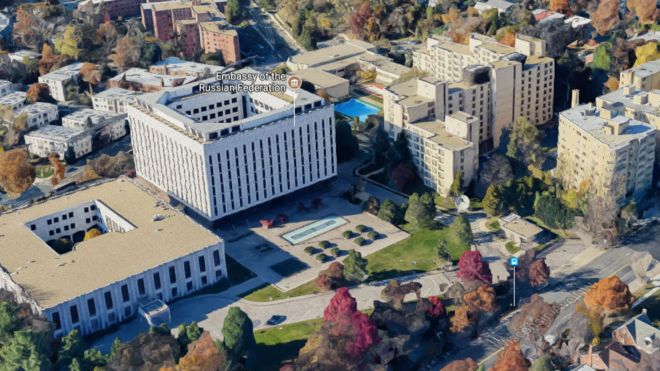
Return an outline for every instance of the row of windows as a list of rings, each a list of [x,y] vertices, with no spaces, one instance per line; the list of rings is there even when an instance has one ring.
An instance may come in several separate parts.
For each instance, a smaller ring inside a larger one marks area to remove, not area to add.
[[[111,290],[107,291],[103,294],[103,304],[108,311],[114,310],[115,304]],[[94,298],[88,298],[86,302],[87,310],[90,317],[95,317],[98,313],[97,308],[97,304]],[[69,313],[72,324],[76,324],[80,322],[80,318],[78,310],[78,306],[76,304],[69,306]],[[131,300],[128,284],[123,284],[120,289],[122,303],[129,303]],[[144,278],[139,278],[137,281],[138,297],[142,297],[146,295],[146,287]],[[163,289],[159,271],[152,274],[155,291]],[[191,261],[184,261],[184,278],[187,280],[192,278]],[[171,265],[168,269],[169,280],[170,284],[176,284],[176,267]],[[56,330],[62,329],[62,325],[59,312],[53,312],[52,317]],[[213,263],[214,267],[219,267],[222,262],[219,250],[213,250]],[[205,256],[198,257],[199,271],[204,274],[207,271]],[[178,297],[178,289],[175,287],[171,287],[171,298]],[[190,281],[186,283],[186,290],[189,292],[193,290],[193,283]],[[216,279],[219,279],[223,274],[222,269],[215,270]],[[204,275],[201,277],[202,285],[208,285],[208,278]],[[109,313],[109,322],[114,322],[114,313]],[[126,316],[130,316],[132,310],[128,309],[125,313]],[[162,294],[157,292],[157,297],[162,300]]]

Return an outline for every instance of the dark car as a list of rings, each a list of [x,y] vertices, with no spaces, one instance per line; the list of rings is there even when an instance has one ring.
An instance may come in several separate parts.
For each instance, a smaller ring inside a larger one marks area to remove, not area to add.
[[[282,315],[274,315],[267,321],[267,325],[273,326],[281,323],[285,321],[287,317]]]

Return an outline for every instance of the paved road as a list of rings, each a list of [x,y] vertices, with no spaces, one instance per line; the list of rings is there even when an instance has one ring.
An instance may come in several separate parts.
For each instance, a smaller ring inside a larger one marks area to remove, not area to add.
[[[607,276],[616,275],[629,285],[636,278],[629,267],[630,257],[634,252],[649,252],[657,258],[660,248],[660,226],[653,226],[646,230],[637,233],[635,239],[629,243],[619,248],[607,250],[586,264],[576,269],[571,268],[570,263],[560,268],[562,272],[552,278],[550,285],[543,290],[541,294],[546,302],[560,303],[562,310],[548,333],[556,334],[563,329],[574,312],[576,303],[581,299],[585,290],[599,279]],[[476,339],[456,352],[450,355],[440,363],[432,366],[433,369],[439,369],[451,361],[470,357],[484,363],[487,368],[491,366],[500,350],[506,341],[514,338],[509,332],[507,328],[511,315],[502,318],[495,326],[485,331]]]
[[[270,302],[253,302],[241,299],[237,295],[245,290],[231,289],[222,293],[193,297],[178,301],[170,305],[172,320],[170,325],[173,329],[180,324],[196,321],[215,338],[222,338],[221,331],[225,316],[230,306],[238,306],[249,315],[253,322],[255,329],[268,328],[266,322],[273,314],[283,315],[287,318],[284,324],[298,322],[322,317],[325,308],[334,294],[332,291],[321,294],[304,296]],[[124,341],[128,341],[141,332],[145,332],[148,328],[145,322],[139,318],[121,325],[116,331],[94,341],[93,346],[107,352],[110,348],[112,341],[117,337]],[[449,278],[440,272],[424,275],[413,275],[401,280],[402,282],[415,281],[422,283],[422,296],[426,297],[440,294],[440,285],[448,283]],[[373,308],[373,301],[379,298],[386,281],[378,282],[351,289],[351,295],[356,298],[359,310]],[[259,286],[262,282],[255,279],[247,285]],[[407,299],[414,299],[414,295],[410,295]]]
[[[272,16],[252,2],[248,9],[250,16],[249,26],[244,29],[241,35],[241,43],[244,53],[257,56],[257,64],[269,69],[280,63],[285,61],[291,56],[300,52],[300,48],[297,43],[278,23],[273,20]]]

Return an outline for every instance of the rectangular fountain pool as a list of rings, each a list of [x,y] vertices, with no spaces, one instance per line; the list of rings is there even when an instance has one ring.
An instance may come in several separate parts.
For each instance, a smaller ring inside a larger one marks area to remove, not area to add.
[[[283,234],[282,237],[289,242],[294,245],[305,241],[322,234],[348,223],[345,219],[337,216],[329,216],[322,219],[287,233]]]

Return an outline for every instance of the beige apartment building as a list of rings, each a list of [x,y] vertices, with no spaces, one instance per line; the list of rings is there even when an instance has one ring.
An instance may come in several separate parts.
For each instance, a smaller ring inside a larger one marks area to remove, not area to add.
[[[577,188],[586,183],[596,194],[607,197],[614,197],[617,205],[622,206],[631,200],[641,200],[652,185],[653,168],[655,156],[655,129],[648,124],[625,116],[623,103],[607,103],[597,107],[591,104],[577,106],[560,113],[559,126],[558,158],[556,174],[566,188]]]
[[[455,112],[446,112],[449,90],[447,84],[433,77],[415,79],[389,87],[384,95],[384,111],[385,129],[391,140],[395,140],[401,131],[405,132],[416,170],[426,185],[444,196],[448,195],[452,183],[460,171],[463,184],[468,184],[476,174],[478,163],[478,142],[480,125],[478,117],[457,110],[458,106],[454,107]]]
[[[523,117],[537,126],[551,121],[554,91],[554,59],[545,56],[545,41],[522,35],[517,35],[515,47],[504,45],[487,36],[474,33],[469,36],[468,45],[455,43],[444,37],[430,37],[425,46],[413,52],[413,66],[441,80],[456,84],[457,88],[467,88],[465,93],[456,96],[464,100],[463,111],[480,118],[480,142],[493,141],[484,147],[489,148],[498,146],[502,130],[508,127],[519,117]],[[477,85],[483,85],[478,92],[474,90]]]
[[[620,87],[630,86],[645,91],[651,91],[656,89],[660,89],[660,60],[656,60],[621,72],[620,75]]]

